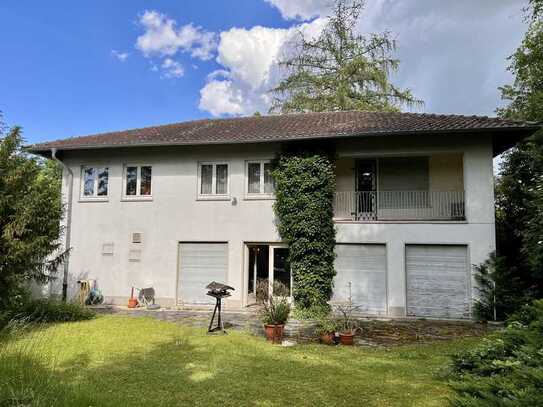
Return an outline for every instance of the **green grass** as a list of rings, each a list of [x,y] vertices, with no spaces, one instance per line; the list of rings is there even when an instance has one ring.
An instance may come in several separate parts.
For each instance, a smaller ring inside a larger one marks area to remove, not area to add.
[[[451,392],[439,371],[448,363],[448,354],[474,343],[478,339],[460,340],[430,345],[407,346],[389,349],[376,349],[304,345],[288,348],[268,344],[263,339],[244,333],[231,331],[228,335],[208,336],[205,331],[147,318],[104,316],[91,321],[64,323],[41,327],[0,342],[0,405],[58,405],[112,406],[227,405],[282,406],[348,405],[383,406],[393,405],[434,406],[445,404]]]

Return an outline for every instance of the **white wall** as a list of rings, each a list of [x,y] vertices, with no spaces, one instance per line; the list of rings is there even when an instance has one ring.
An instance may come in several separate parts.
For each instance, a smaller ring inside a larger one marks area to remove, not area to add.
[[[241,306],[244,298],[244,242],[280,242],[274,223],[273,200],[245,200],[245,160],[273,158],[280,146],[271,144],[146,148],[131,148],[81,152],[66,152],[64,160],[74,172],[74,191],[70,269],[69,296],[75,295],[77,279],[96,279],[105,296],[112,301],[125,303],[132,286],[154,285],[162,305],[173,305],[176,296],[177,254],[179,241],[223,241],[229,243],[229,260],[228,283],[237,288],[228,305]],[[487,136],[425,136],[407,137],[370,138],[355,142],[342,141],[338,146],[338,156],[406,155],[423,152],[462,153],[464,158],[464,185],[467,203],[467,223],[342,223],[337,226],[339,242],[374,242],[387,244],[389,312],[393,315],[403,315],[405,303],[404,243],[464,243],[470,246],[471,263],[480,263],[494,247],[494,224],[491,140]],[[230,195],[237,198],[236,206],[230,201],[197,201],[197,162],[214,160],[229,162]],[[134,162],[153,165],[153,200],[144,202],[121,201],[123,164]],[[109,166],[109,198],[107,202],[87,202],[79,201],[81,165]],[[132,232],[141,232],[143,237],[141,262],[129,262],[128,257]],[[114,243],[114,255],[101,255],[103,243]],[[64,174],[64,192],[68,177]]]

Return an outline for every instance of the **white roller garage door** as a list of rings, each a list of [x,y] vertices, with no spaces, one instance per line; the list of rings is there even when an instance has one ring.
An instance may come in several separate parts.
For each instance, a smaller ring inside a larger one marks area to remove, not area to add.
[[[406,245],[406,254],[407,298],[407,315],[412,316],[446,318],[470,318],[470,286],[469,267],[467,246],[459,245]]]
[[[228,247],[227,243],[180,243],[179,248],[178,294],[178,302],[193,304],[210,304],[215,302],[213,298],[206,295],[206,285],[213,281],[227,283],[228,253]]]
[[[336,256],[335,266],[336,274],[334,281],[333,302],[343,302],[349,299],[349,282],[350,284],[350,292],[354,305],[360,306],[359,310],[366,313],[377,314],[386,314],[387,301],[386,294],[386,246],[379,244],[337,244],[336,249]]]

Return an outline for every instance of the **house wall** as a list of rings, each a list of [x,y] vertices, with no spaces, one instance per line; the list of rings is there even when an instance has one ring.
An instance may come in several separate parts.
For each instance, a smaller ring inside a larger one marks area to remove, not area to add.
[[[246,286],[244,242],[281,242],[276,230],[271,200],[245,200],[245,160],[273,158],[280,145],[272,144],[240,145],[225,146],[134,148],[79,152],[65,152],[64,160],[74,172],[74,199],[72,205],[72,251],[69,268],[69,297],[76,296],[78,279],[95,279],[108,301],[125,304],[132,286],[154,286],[161,305],[171,305],[175,303],[179,242],[203,241],[228,242],[228,283],[236,289],[226,306],[236,307],[244,305]],[[470,263],[481,263],[495,247],[491,138],[484,136],[423,136],[411,137],[404,136],[338,142],[337,149],[339,157],[420,154],[458,154],[463,159],[463,183],[466,194],[467,221],[432,223],[337,223],[337,242],[364,243],[385,243],[387,247],[387,286],[389,315],[405,315],[405,301],[404,244],[409,243],[460,243],[469,245]],[[238,200],[197,201],[197,167],[198,161],[229,161],[230,196]],[[125,163],[149,164],[153,166],[152,201],[122,201],[122,170]],[[84,202],[79,199],[81,169],[82,165],[109,166],[109,199],[105,202]],[[352,190],[353,183],[338,175],[338,190]],[[338,174],[347,174],[352,167],[347,160],[338,161]],[[136,245],[131,243],[131,235],[134,231],[142,233],[143,243]],[[141,249],[141,261],[129,261],[130,250]],[[101,254],[104,243],[114,243],[113,254]],[[64,174],[63,191],[67,191],[68,175]],[[442,168],[449,165],[441,161]]]

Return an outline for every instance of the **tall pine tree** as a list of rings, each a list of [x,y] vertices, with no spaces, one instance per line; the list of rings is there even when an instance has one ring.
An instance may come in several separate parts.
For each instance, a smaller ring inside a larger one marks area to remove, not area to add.
[[[402,90],[391,83],[390,74],[399,68],[399,60],[392,56],[397,44],[389,32],[365,35],[357,33],[357,25],[364,7],[364,0],[335,0],[332,14],[322,32],[316,39],[308,38],[300,32],[295,55],[280,62],[281,66],[286,69],[287,75],[272,92],[275,98],[270,111],[285,113],[293,112],[358,110],[373,111],[398,111],[401,106],[421,106],[422,102],[414,98],[410,90]]]

